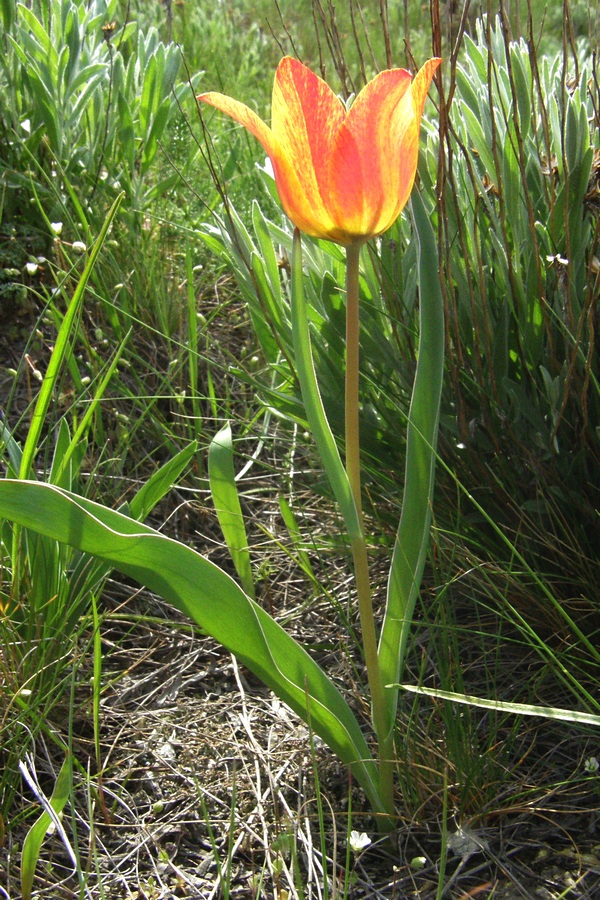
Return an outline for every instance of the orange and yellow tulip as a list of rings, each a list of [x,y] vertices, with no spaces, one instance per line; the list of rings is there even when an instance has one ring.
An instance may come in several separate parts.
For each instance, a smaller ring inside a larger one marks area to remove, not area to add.
[[[325,82],[297,60],[286,56],[277,67],[272,98],[272,123],[270,128],[250,107],[223,94],[211,92],[201,94],[198,99],[219,109],[243,125],[259,140],[272,163],[277,187],[284,210],[295,225],[309,236],[331,240],[345,246],[359,244],[386,231],[394,222],[409,199],[416,173],[420,124],[427,93],[440,60],[435,57],[426,63],[414,78],[404,69],[383,70],[364,87],[348,110]]]

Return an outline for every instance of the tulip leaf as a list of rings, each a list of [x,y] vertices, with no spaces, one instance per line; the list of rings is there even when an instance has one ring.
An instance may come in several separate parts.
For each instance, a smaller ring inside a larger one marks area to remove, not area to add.
[[[218,520],[242,586],[248,596],[255,600],[254,582],[245,526],[235,479],[233,460],[233,449],[231,428],[228,422],[213,439],[209,447],[208,470],[210,489]]]
[[[248,597],[229,575],[194,550],[120,513],[51,485],[29,481],[6,479],[0,481],[0,516],[108,562],[117,570],[148,587],[192,619],[233,654],[299,715],[303,718],[353,772],[376,812],[384,812],[377,790],[377,770],[358,722],[341,694],[308,653],[285,632],[278,623]]]
[[[70,757],[67,756],[57,777],[52,795],[49,801],[38,795],[45,808],[28,832],[23,843],[21,858],[21,883],[23,900],[30,900],[32,893],[35,871],[43,841],[50,828],[64,809],[70,794],[72,778]]]
[[[420,308],[420,331],[417,366],[408,420],[404,495],[400,521],[395,543],[389,577],[387,602],[379,649],[381,672],[384,685],[393,685],[400,681],[409,633],[422,576],[429,539],[439,416],[444,364],[444,310],[440,284],[436,240],[429,216],[418,191],[412,193],[412,211],[418,248],[418,269]],[[388,727],[391,731],[394,725],[399,691],[393,689],[386,692]]]
[[[353,497],[350,482],[325,411],[317,380],[313,358],[307,304],[304,295],[302,275],[302,250],[300,232],[296,228],[292,248],[291,311],[295,362],[307,419],[321,460],[339,506],[350,538],[362,540],[362,530]]]
[[[159,468],[152,473],[148,479],[129,502],[125,511],[134,519],[143,520],[149,515],[178,480],[180,476],[190,463],[197,452],[198,448],[197,442],[194,441],[173,456]]]

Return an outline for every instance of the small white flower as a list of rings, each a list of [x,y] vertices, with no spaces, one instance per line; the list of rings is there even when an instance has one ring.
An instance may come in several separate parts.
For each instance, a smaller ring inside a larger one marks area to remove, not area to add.
[[[50,225],[51,229],[55,235],[55,236],[59,236],[61,234],[63,227],[63,223],[61,222],[51,222]]]
[[[366,833],[360,833],[356,830],[351,831],[349,842],[351,850],[355,853],[362,851],[372,843],[372,841]]]
[[[25,118],[21,123],[21,125],[22,129],[28,133],[32,132],[31,131],[31,123],[29,118]]]
[[[595,756],[591,756],[584,761],[584,767],[585,771],[591,774],[597,773],[600,768],[600,762]]]
[[[31,262],[27,262],[25,265],[25,269],[28,275],[32,276],[35,275],[39,267],[37,263]]]
[[[86,244],[80,241],[74,241],[72,244],[72,248],[77,251],[80,252],[85,252],[86,250]]]

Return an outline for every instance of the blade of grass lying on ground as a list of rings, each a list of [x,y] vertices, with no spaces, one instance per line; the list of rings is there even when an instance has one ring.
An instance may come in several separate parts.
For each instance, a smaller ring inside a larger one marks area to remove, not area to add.
[[[543,717],[573,723],[600,726],[600,715],[554,707],[549,707],[495,700],[452,692],[422,687],[415,685],[400,684],[396,686],[408,692],[434,698],[447,700],[461,704],[522,715]]]
[[[359,725],[342,695],[309,655],[223,571],[192,549],[110,509],[47,484],[7,479],[0,482],[0,516],[55,540],[68,544],[108,562],[117,570],[133,578],[157,593],[195,621],[234,655],[306,721],[351,770],[363,788],[375,812],[383,812],[377,788],[377,770]]]

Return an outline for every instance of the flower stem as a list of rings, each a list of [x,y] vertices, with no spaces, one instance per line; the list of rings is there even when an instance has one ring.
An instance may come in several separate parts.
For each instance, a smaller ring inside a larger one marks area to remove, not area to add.
[[[360,534],[351,540],[364,654],[371,697],[373,726],[379,742],[379,763],[380,797],[388,813],[393,815],[393,739],[386,724],[384,689],[380,669],[368,563],[367,549],[362,509],[359,419],[359,265],[361,245],[357,243],[347,247],[346,290],[346,344],[345,419],[346,469],[360,525]]]
[[[363,526],[361,491],[359,420],[359,274],[360,244],[352,244],[347,249],[346,290],[347,297],[346,316],[346,362],[345,385],[345,412],[346,468],[360,521]]]

